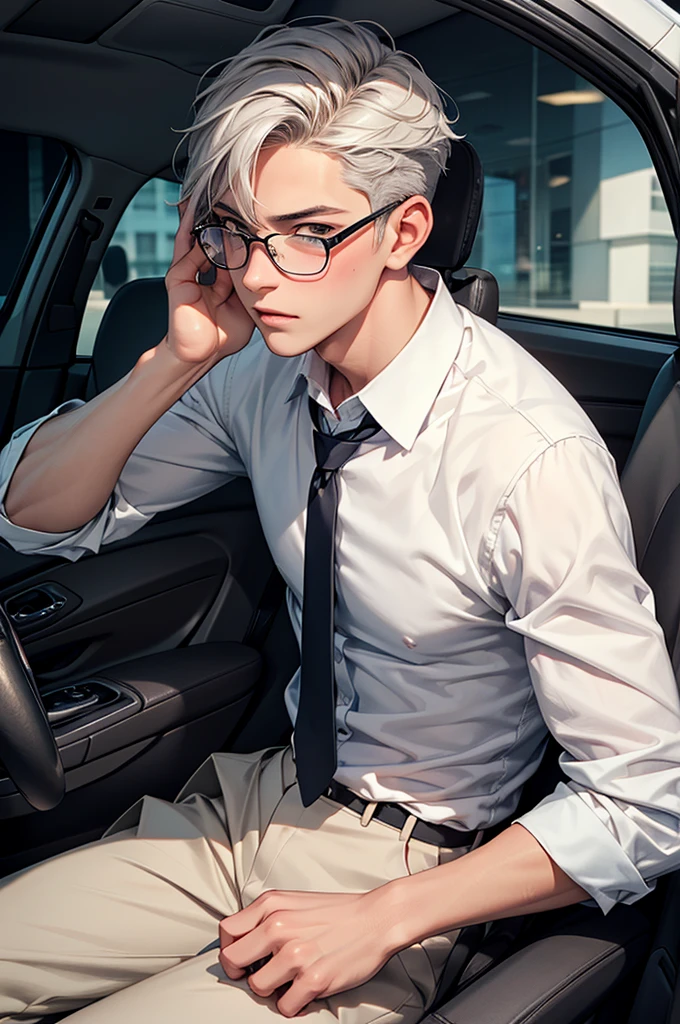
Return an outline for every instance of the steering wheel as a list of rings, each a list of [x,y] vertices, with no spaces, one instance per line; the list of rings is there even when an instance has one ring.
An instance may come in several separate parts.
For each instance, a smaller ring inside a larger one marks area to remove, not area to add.
[[[38,811],[50,810],[62,800],[65,790],[65,781],[63,765],[49,721],[30,667],[21,643],[7,614],[0,603],[0,759],[8,775],[27,802]]]

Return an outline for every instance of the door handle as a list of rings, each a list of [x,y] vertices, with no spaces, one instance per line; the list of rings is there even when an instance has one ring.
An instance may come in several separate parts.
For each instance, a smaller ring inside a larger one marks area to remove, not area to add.
[[[66,596],[62,594],[53,586],[45,586],[31,589],[14,596],[5,603],[6,610],[9,617],[15,625],[22,626],[34,623],[52,616],[64,607],[67,600]]]

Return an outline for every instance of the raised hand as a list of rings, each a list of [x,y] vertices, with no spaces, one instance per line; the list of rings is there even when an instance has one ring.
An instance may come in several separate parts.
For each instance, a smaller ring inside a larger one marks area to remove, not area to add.
[[[221,359],[245,347],[254,332],[254,322],[238,298],[229,271],[216,268],[208,261],[191,232],[192,223],[185,205],[176,237],[172,263],[165,278],[169,305],[169,325],[166,343],[175,356],[184,363],[209,368]],[[197,275],[211,268],[215,275],[214,283],[209,285],[197,283]]]

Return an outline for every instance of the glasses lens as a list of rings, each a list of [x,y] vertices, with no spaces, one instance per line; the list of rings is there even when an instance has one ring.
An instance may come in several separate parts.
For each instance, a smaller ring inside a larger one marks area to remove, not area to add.
[[[280,269],[291,274],[310,275],[318,273],[324,269],[327,259],[326,249],[321,239],[310,235],[301,234],[287,235],[279,234],[271,237],[268,243],[268,247],[271,257]]]
[[[247,257],[247,245],[242,235],[217,226],[211,226],[203,229],[200,234],[201,245],[208,258],[218,267],[231,270],[239,269],[245,264]]]

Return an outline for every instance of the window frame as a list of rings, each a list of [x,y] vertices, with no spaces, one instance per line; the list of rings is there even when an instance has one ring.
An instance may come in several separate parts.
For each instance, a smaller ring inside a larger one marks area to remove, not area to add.
[[[160,173],[152,174],[146,177],[122,206],[115,221],[108,225],[102,254],[88,290],[81,320],[78,328],[73,365],[89,365],[92,360],[92,351],[89,345],[84,345],[84,327],[90,301],[98,281],[105,255],[111,245],[121,245],[122,249],[126,249],[121,241],[115,241],[115,237],[127,212],[140,212],[144,216],[159,210],[169,198],[166,186],[171,186],[176,190],[181,190],[181,182],[165,177],[165,172],[170,169],[164,169]],[[167,244],[169,251],[166,267],[162,274],[143,274],[134,278],[129,276],[127,282],[151,277],[164,276],[172,262],[172,251],[179,221],[172,234],[160,230],[152,232],[134,230],[130,228],[128,232],[133,241],[134,257],[126,250],[129,272],[141,263],[156,264],[165,264],[163,253]],[[156,256],[140,260],[137,257],[137,239],[140,234],[152,234],[156,240]],[[142,190],[152,181],[156,182],[155,194],[157,201],[152,208],[139,210],[135,206],[135,202]],[[104,310],[92,335],[87,340],[94,344]],[[158,183],[163,183],[162,190]]]
[[[81,174],[80,165],[75,151],[71,146],[59,139],[46,136],[39,136],[57,143],[65,150],[65,158],[61,168],[49,192],[35,226],[22,253],[4,301],[0,309],[0,336],[14,313],[18,299],[25,285],[40,248],[51,228],[53,234],[58,226],[58,220],[54,218],[60,207],[62,216],[66,208],[63,199],[74,193],[80,181]],[[23,137],[36,136],[36,132],[20,131],[5,129]]]
[[[615,103],[634,125],[646,147],[668,209],[676,241],[673,308],[676,335],[680,333],[680,148],[673,135],[679,135],[680,110],[677,75],[663,64],[662,60],[590,8],[583,7],[577,0],[560,0],[560,10],[537,6],[525,0],[439,0],[443,5],[479,17],[522,39],[579,74]],[[623,328],[603,328],[618,336],[673,341],[673,335]],[[591,326],[533,316],[500,312],[503,317],[525,322],[530,319],[547,327]],[[613,54],[602,39],[616,46]]]

